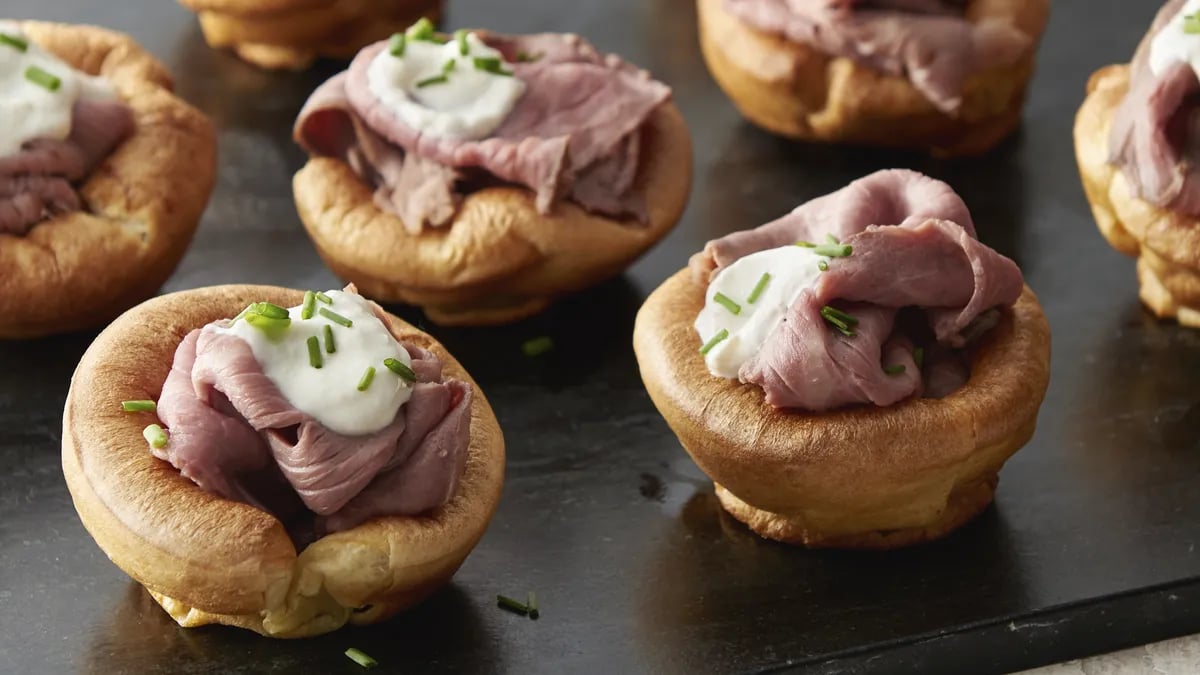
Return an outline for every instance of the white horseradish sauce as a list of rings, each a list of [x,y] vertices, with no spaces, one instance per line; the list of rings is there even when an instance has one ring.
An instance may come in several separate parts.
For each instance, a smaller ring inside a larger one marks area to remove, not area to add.
[[[484,44],[475,33],[459,32],[444,45],[432,40],[432,24],[419,22],[402,37],[398,34],[368,66],[368,86],[373,95],[410,127],[430,136],[469,140],[485,138],[501,125],[525,90],[525,84],[512,74],[512,65],[504,62],[500,52]]]
[[[368,301],[357,294],[331,290],[323,294],[333,301],[330,305],[316,299],[312,319],[302,319],[304,304],[288,309],[290,325],[273,334],[252,325],[246,318],[239,318],[228,329],[211,326],[205,329],[231,333],[249,344],[264,373],[293,405],[336,433],[352,436],[371,434],[391,424],[400,409],[412,396],[412,385],[385,365],[385,359],[395,359],[411,369],[412,358],[372,310]],[[312,366],[308,343],[310,337],[316,337],[320,348],[321,368]],[[320,313],[322,307],[353,323],[348,328]],[[330,326],[334,339],[334,352],[327,351],[325,326]],[[376,371],[367,388],[359,390],[369,367]]]
[[[1167,22],[1152,39],[1150,47],[1149,63],[1152,73],[1156,76],[1162,76],[1174,62],[1182,62],[1190,64],[1195,71],[1200,75],[1200,0],[1188,0],[1179,12]]]
[[[75,69],[29,40],[15,22],[0,21],[0,158],[17,154],[25,143],[40,138],[63,140],[69,136],[72,128],[72,113],[78,99],[111,100],[116,96],[111,84],[102,78],[90,76]]]

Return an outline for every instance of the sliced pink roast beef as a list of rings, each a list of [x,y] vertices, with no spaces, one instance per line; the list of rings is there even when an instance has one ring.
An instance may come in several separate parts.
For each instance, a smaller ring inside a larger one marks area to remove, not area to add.
[[[121,102],[80,99],[74,106],[71,135],[65,140],[39,139],[29,142],[14,156],[0,157],[0,233],[23,235],[33,226],[49,217],[80,210],[83,205],[73,185],[82,180],[133,131],[134,122],[131,110]]]
[[[990,20],[973,23],[964,18],[964,3],[933,0],[723,0],[727,10],[753,27],[815,48],[830,55],[851,58],[879,71],[908,78],[932,104],[947,113],[954,113],[960,107],[967,78],[978,71],[1014,64],[1030,47],[1031,39],[1006,21]]]

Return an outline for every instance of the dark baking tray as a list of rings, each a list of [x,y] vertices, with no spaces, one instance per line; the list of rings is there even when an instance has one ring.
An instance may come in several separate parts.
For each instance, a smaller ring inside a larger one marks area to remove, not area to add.
[[[491,528],[450,587],[406,615],[382,625],[299,642],[273,641],[230,628],[179,629],[99,551],[77,521],[59,467],[60,413],[70,374],[92,334],[0,345],[0,673],[359,672],[341,653],[357,645],[392,670],[407,672],[734,672],[806,667],[825,672],[989,672],[1017,669],[1200,630],[1200,453],[1200,334],[1153,320],[1138,304],[1132,262],[1110,250],[1095,229],[1079,185],[1071,146],[1071,122],[1091,70],[1129,55],[1158,3],[1121,0],[1056,0],[1021,133],[986,158],[945,163],[902,154],[798,145],[773,138],[742,122],[708,76],[698,53],[693,6],[688,0],[452,0],[447,25],[578,32],[654,71],[671,85],[692,129],[696,151],[694,199],[679,229],[622,278],[561,303],[542,316],[511,327],[477,330],[431,328],[483,385],[507,434],[509,461],[504,497]],[[810,552],[759,540],[719,511],[710,484],[688,459],[642,389],[629,341],[634,314],[644,296],[710,237],[763,222],[877,168],[907,165],[950,181],[971,205],[983,240],[1018,260],[1041,297],[1054,331],[1054,373],[1035,440],[1005,468],[996,506],[944,542],[890,554]],[[309,90],[337,69],[330,63],[304,74],[265,74],[205,48],[193,17],[166,0],[5,0],[0,14],[101,24],[131,33],[171,66],[181,95],[206,111],[222,129],[220,181],[195,243],[165,290],[228,282],[258,282],[317,289],[336,285],[302,232],[290,198],[291,175],[305,159],[289,140],[290,123]],[[495,594],[532,591],[540,595],[543,618],[535,622],[496,609]],[[552,335],[558,348],[537,360],[520,355],[523,339]]]

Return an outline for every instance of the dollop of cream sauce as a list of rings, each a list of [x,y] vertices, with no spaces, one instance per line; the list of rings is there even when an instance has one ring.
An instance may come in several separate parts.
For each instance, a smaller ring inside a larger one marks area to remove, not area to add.
[[[63,140],[71,133],[74,104],[80,99],[111,100],[115,98],[115,92],[110,83],[99,77],[94,77],[75,69],[29,40],[17,23],[0,20],[0,33],[24,42],[27,46],[24,51],[0,40],[0,154],[0,158],[17,154],[25,143],[40,138]],[[61,80],[57,90],[52,91],[30,80],[26,75],[30,68],[37,68]]]
[[[341,326],[315,311],[311,319],[301,319],[302,305],[288,308],[291,326],[274,339],[242,319],[227,328],[211,326],[205,329],[232,333],[248,343],[263,371],[293,406],[314,418],[327,428],[342,435],[353,436],[372,434],[390,425],[412,394],[412,385],[384,366],[384,359],[393,358],[411,367],[412,358],[372,310],[369,302],[357,294],[332,290],[325,292],[333,304],[316,301],[316,309],[326,308],[351,321],[352,327]],[[323,364],[319,370],[310,364],[307,340],[315,335],[321,345]],[[358,391],[359,382],[370,366],[377,372],[366,391]],[[325,351],[324,326],[331,326],[335,340],[335,352]]]
[[[1149,63],[1152,73],[1156,76],[1162,76],[1174,62],[1188,63],[1200,76],[1200,33],[1190,33],[1185,30],[1185,18],[1200,12],[1200,0],[1188,0],[1177,14],[1170,19],[1152,39],[1150,47]]]
[[[525,90],[525,83],[515,76],[496,74],[476,67],[474,58],[499,59],[504,72],[512,73],[512,65],[503,61],[501,53],[483,43],[474,32],[466,35],[467,55],[462,54],[462,46],[457,38],[443,44],[427,40],[408,39],[402,56],[395,56],[385,47],[368,67],[368,87],[379,100],[408,126],[430,136],[467,140],[486,138],[503,123]],[[421,86],[417,84],[444,75],[445,81]]]
[[[706,364],[712,375],[737,380],[740,368],[757,353],[770,334],[782,323],[789,309],[805,289],[814,287],[821,273],[820,264],[835,265],[836,261],[817,254],[812,248],[790,245],[761,251],[742,257],[723,269],[710,281],[706,294],[706,303],[693,324],[704,345],[725,329],[729,336],[716,344],[705,355]],[[736,314],[728,307],[715,299],[718,292],[736,304],[740,310]],[[749,300],[765,274],[770,274],[769,279],[753,303]]]

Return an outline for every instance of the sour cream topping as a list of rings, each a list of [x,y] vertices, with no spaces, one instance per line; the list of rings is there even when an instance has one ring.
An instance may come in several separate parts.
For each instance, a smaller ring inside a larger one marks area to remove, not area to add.
[[[1200,9],[1200,0],[1188,0],[1181,9],[1152,39],[1150,48],[1149,65],[1154,75],[1161,77],[1174,62],[1182,62],[1190,64],[1195,71],[1200,75],[1200,16],[1196,16]]]
[[[236,335],[249,344],[264,373],[293,406],[314,418],[327,428],[337,433],[351,436],[371,434],[389,425],[412,394],[412,385],[384,366],[385,359],[392,358],[411,368],[411,356],[375,314],[367,300],[356,294],[330,290],[324,293],[333,303],[315,302],[316,309],[325,308],[353,323],[348,328],[315,311],[311,319],[302,319],[303,304],[287,310],[292,324],[277,335],[270,335],[243,319],[235,321],[230,327],[213,329]],[[321,345],[322,368],[312,367],[307,340],[315,336]],[[376,371],[368,387],[360,392],[359,385],[369,367]],[[335,352],[326,351],[325,326],[332,329]]]
[[[820,264],[836,264],[811,248],[789,245],[744,256],[722,270],[712,279],[706,292],[706,303],[696,318],[694,326],[703,344],[709,347],[705,357],[707,367],[714,376],[736,379],[741,366],[755,355],[769,336],[783,321],[789,309],[804,290],[814,287],[821,273]]]
[[[401,54],[395,38],[389,47],[382,50],[368,67],[368,87],[375,97],[410,127],[430,136],[469,140],[485,138],[501,125],[525,90],[524,82],[512,75],[512,66],[504,61],[500,52],[484,44],[475,33],[468,33],[442,44],[430,39],[414,39],[412,28],[404,41]]]
[[[77,70],[32,42],[15,22],[0,21],[0,139],[0,157],[16,155],[25,143],[40,138],[62,140],[68,137],[72,128],[72,114],[75,103],[81,99],[110,100],[116,97],[110,82]],[[56,80],[58,85],[46,86]]]

